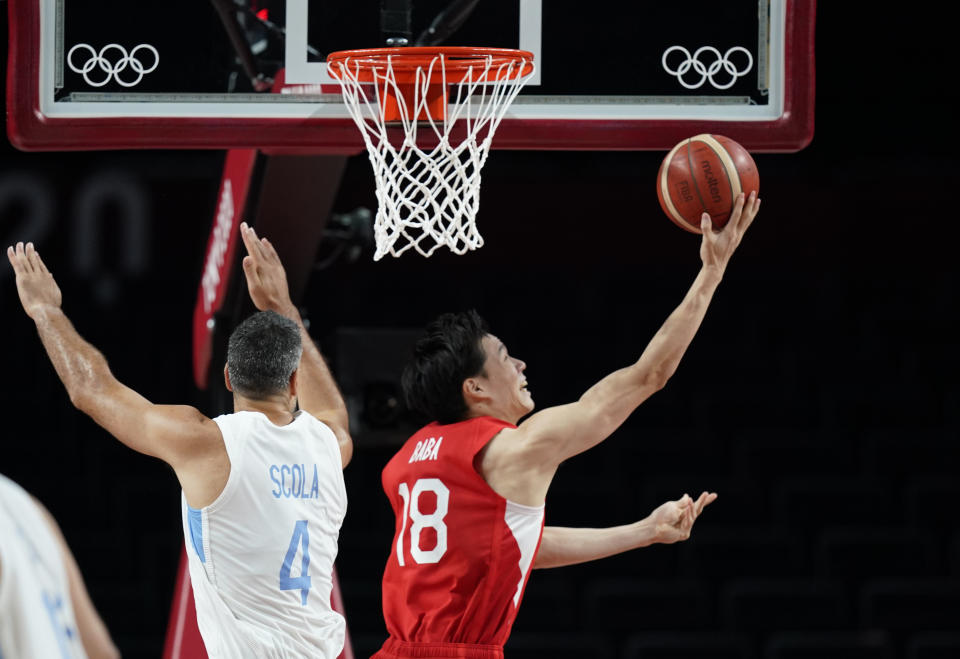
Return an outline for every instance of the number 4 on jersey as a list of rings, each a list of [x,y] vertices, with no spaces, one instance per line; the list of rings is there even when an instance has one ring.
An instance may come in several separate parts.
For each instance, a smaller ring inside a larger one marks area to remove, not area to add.
[[[399,493],[403,501],[402,527],[396,545],[398,562],[401,567],[405,565],[403,546],[408,513],[412,524],[410,528],[410,554],[417,564],[434,564],[439,562],[447,548],[447,527],[443,521],[448,511],[449,501],[449,489],[437,478],[424,478],[416,481],[411,491],[406,483],[399,483]],[[433,492],[436,496],[436,508],[433,513],[423,514],[419,508],[420,494],[425,491]],[[433,528],[436,532],[436,543],[435,548],[425,551],[420,548],[420,536],[423,528]]]
[[[298,520],[295,525],[294,531],[282,565],[279,574],[279,590],[290,590],[301,589],[302,605],[306,605],[308,594],[311,587],[311,578],[308,573],[310,561],[309,552],[309,534],[306,520]],[[291,577],[291,566],[295,558],[299,546],[301,550],[301,568],[299,577]]]

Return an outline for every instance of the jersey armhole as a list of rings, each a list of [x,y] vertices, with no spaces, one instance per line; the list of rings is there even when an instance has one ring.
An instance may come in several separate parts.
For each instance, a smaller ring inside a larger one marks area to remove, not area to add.
[[[505,430],[516,430],[517,426],[510,424],[501,425],[499,428],[492,429],[486,424],[477,431],[478,437],[479,435],[490,430],[495,430],[486,441],[479,445],[473,453],[471,460],[471,464],[472,470],[478,479],[491,493],[505,502],[509,508],[514,506],[514,509],[522,514],[534,514],[538,511],[543,512],[545,509],[545,503],[538,506],[531,506],[517,503],[509,499],[498,492],[487,482],[479,468],[479,462],[481,453],[487,448],[492,441],[496,438]]]
[[[228,502],[237,486],[236,482],[243,464],[245,449],[246,438],[238,438],[239,433],[233,432],[232,424],[222,416],[213,419],[219,429],[230,466],[230,470],[225,484],[221,492],[210,504],[199,509],[190,509],[202,511],[208,514],[212,513],[224,506]]]
[[[333,428],[325,421],[314,416],[308,412],[300,410],[300,414],[309,416],[313,423],[318,424],[320,428],[319,433],[325,443],[330,456],[335,459],[336,464],[341,465],[342,472],[342,457],[338,438]]]

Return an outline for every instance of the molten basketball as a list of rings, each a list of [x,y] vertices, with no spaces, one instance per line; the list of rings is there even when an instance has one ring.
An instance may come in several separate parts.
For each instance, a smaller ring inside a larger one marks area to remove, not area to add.
[[[716,229],[722,228],[728,220],[737,197],[741,191],[748,195],[753,191],[759,192],[759,175],[754,161],[748,151],[732,139],[720,135],[700,134],[680,142],[666,156],[658,172],[657,192],[660,205],[671,220],[683,229],[700,234],[700,219],[703,212],[708,212]]]

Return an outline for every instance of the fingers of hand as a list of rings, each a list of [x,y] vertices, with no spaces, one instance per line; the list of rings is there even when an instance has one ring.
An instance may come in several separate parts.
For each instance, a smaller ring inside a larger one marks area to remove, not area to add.
[[[262,259],[265,255],[265,251],[262,240],[256,233],[254,229],[251,226],[249,229],[249,234],[251,238],[251,243],[254,247],[256,253],[258,257]]]
[[[702,233],[706,234],[711,231],[712,227],[712,221],[708,213],[704,212],[701,217],[700,226]]]
[[[50,273],[42,258],[39,253],[40,252],[35,252],[36,264],[39,271],[45,274],[49,275]]]
[[[279,264],[279,258],[275,249],[270,241],[264,237],[258,237],[254,229],[248,226],[244,223],[242,226],[245,232],[248,250],[252,256],[255,256],[260,262],[274,264]]]
[[[32,268],[27,258],[25,244],[22,242],[18,242],[15,249],[15,254],[21,268],[21,272],[25,274],[31,272]]]
[[[695,509],[698,513],[702,509],[708,496],[708,492],[704,491],[698,497],[696,502]]]
[[[254,229],[245,223],[241,223],[240,229],[242,238],[247,249],[249,255],[255,259],[260,260],[264,259],[264,252],[262,244],[258,238]]]
[[[20,255],[21,260],[23,263],[25,272],[30,273],[34,273],[40,271],[40,267],[38,264],[38,255],[34,245],[31,241],[26,243],[18,243],[18,247],[23,244],[23,249]]]
[[[8,259],[16,274],[21,272],[22,266],[16,253],[14,246],[8,246],[7,251]]]
[[[31,265],[35,273],[49,275],[49,272],[42,260],[41,256],[32,243],[28,243],[28,252],[30,257]]]
[[[259,279],[256,260],[251,254],[243,258],[242,262],[242,266],[248,279],[253,278]]]
[[[746,199],[745,194],[742,192],[738,194],[738,195],[735,201],[733,209],[731,213],[731,221],[736,222],[742,215],[745,204]]]
[[[686,522],[688,516],[693,507],[694,502],[688,494],[684,494],[676,503],[675,514],[673,518],[673,525],[675,526],[682,527]]]
[[[260,243],[265,257],[272,262],[279,263],[279,257],[273,245],[266,237],[260,239]]]
[[[685,508],[682,515],[674,526],[680,532],[682,540],[688,536],[696,517],[692,508]]]
[[[266,238],[259,237],[251,227],[251,231],[255,240],[256,248],[257,249],[259,258],[263,261],[267,261],[271,260],[271,254],[272,248],[268,247],[269,243]]]
[[[695,508],[696,516],[700,514],[706,506],[716,500],[718,494],[704,491],[698,498]]]
[[[253,288],[258,288],[262,286],[261,274],[259,270],[257,261],[255,257],[248,255],[242,259],[242,265],[247,281],[248,287]]]
[[[753,221],[759,210],[761,200],[759,198],[755,190],[750,193],[750,203],[748,204],[744,219],[742,223],[744,232],[748,228]]]
[[[255,242],[251,236],[253,230],[244,222],[240,224],[240,235],[249,255],[253,256],[255,253],[255,249],[251,243]]]
[[[30,275],[37,271],[46,272],[46,268],[36,264],[39,262],[39,256],[36,252],[32,243],[17,242],[15,246],[9,246],[7,252],[8,257],[14,270],[16,276],[21,277]]]

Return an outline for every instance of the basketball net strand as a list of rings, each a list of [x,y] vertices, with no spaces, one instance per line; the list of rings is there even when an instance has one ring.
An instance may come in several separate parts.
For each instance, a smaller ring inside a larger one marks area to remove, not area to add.
[[[442,121],[434,119],[427,110],[428,91],[435,74],[440,76],[441,84],[447,89],[448,82],[445,58],[439,54],[425,67],[417,67],[413,90],[412,117],[394,72],[390,55],[385,66],[374,68],[374,83],[360,82],[360,62],[349,59],[337,64],[345,106],[361,132],[375,176],[378,205],[374,226],[376,246],[375,261],[388,254],[397,257],[412,248],[427,258],[441,245],[460,255],[483,246],[483,240],[476,228],[482,167],[486,161],[494,134],[509,107],[533,72],[521,73],[531,63],[525,60],[510,61],[494,66],[492,56],[487,56],[466,70],[456,85],[456,94],[448,105]],[[398,146],[391,143],[383,114],[384,98],[389,94],[397,99],[404,138]],[[438,143],[427,151],[418,146],[418,133],[430,130]],[[451,142],[453,127],[462,120],[465,137],[457,145]]]

